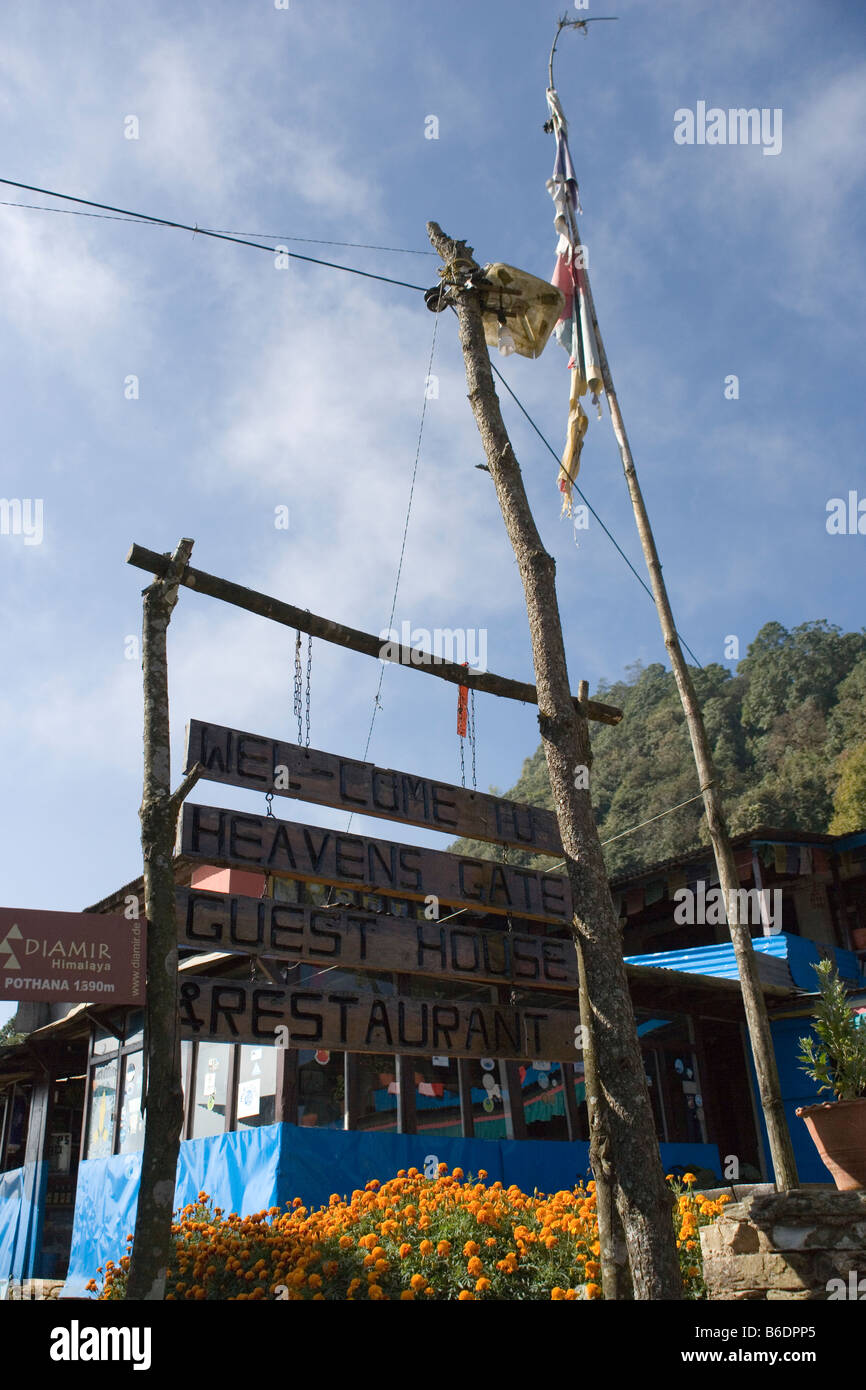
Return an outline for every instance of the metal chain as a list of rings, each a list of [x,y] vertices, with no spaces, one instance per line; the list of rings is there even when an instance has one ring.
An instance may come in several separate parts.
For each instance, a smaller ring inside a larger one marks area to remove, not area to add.
[[[476,767],[476,731],[474,687],[470,692],[469,731],[471,753],[472,781],[473,789],[477,790]]]
[[[306,705],[305,716],[306,720],[305,737],[305,747],[309,747],[310,743],[310,711],[311,689],[312,642],[312,637],[308,633],[306,676]]]
[[[298,726],[298,743],[301,744],[303,740],[302,717],[302,676],[301,653],[301,632],[297,629],[294,657],[294,712]]]
[[[464,755],[464,738],[458,734],[460,753],[461,777],[461,786],[465,788],[466,784],[465,764]]]

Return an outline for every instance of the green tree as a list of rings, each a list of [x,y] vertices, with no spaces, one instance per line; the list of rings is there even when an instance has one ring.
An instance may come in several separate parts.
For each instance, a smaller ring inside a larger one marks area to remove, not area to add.
[[[861,746],[866,725],[866,634],[843,632],[823,619],[788,630],[774,621],[761,628],[735,674],[716,663],[692,672],[724,793],[731,831],[739,834],[759,824],[819,832],[838,825],[855,829],[866,823]],[[708,844],[699,791],[686,725],[672,674],[661,663],[628,666],[624,680],[600,683],[594,697],[624,710],[618,726],[593,725],[591,787],[609,874],[628,873]],[[505,795],[511,799],[553,808],[541,746],[524,763],[519,779]],[[485,843],[461,841],[459,849],[476,857],[500,857],[502,850]],[[510,862],[550,867],[550,859],[509,852]],[[667,815],[680,802],[690,803]]]
[[[831,834],[844,834],[866,827],[866,740],[841,755],[838,761],[841,773],[833,803],[833,814],[829,828]]]

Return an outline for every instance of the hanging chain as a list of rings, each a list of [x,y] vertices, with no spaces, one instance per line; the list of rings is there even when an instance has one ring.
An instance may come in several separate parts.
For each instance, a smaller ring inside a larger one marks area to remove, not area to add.
[[[308,634],[307,653],[306,678],[305,739],[305,747],[309,747],[310,743],[310,712],[311,688],[312,644],[312,636]]]
[[[466,785],[466,779],[464,753],[464,738],[458,734],[460,753],[461,777],[461,785],[464,789]]]
[[[297,629],[294,657],[294,713],[297,720],[298,730],[298,744],[302,743],[303,739],[302,716],[303,711],[302,702],[302,675],[301,652],[301,632]]]
[[[472,785],[473,789],[477,790],[476,766],[476,732],[475,709],[475,692],[473,687],[470,691],[469,734],[471,753],[471,767]]]

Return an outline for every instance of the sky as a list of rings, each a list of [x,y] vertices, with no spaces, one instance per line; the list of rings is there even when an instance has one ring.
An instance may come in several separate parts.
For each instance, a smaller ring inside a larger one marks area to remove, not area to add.
[[[553,270],[552,137],[544,132],[548,54],[559,17],[619,19],[561,35],[554,77],[569,123],[596,307],[679,629],[700,661],[734,664],[763,623],[827,619],[847,630],[862,628],[866,536],[827,534],[828,501],[864,496],[862,345],[866,44],[857,0],[616,0],[422,4],[417,0],[271,0],[56,4],[8,0],[0,61],[0,178],[196,226],[226,230],[425,288],[438,282],[424,227],[429,218],[473,246],[480,263],[503,261],[548,280]],[[146,575],[124,563],[132,541],[159,552],[194,537],[193,565],[375,634],[388,626],[417,451],[418,465],[394,619],[416,630],[465,629],[486,642],[488,669],[520,680],[534,679],[523,592],[468,402],[454,315],[432,316],[417,291],[169,228],[77,215],[89,209],[0,184],[0,497],[30,506],[30,536],[10,518],[0,534],[0,904],[79,911],[140,874],[142,695],[136,644]],[[571,684],[619,679],[630,664],[666,661],[654,605],[596,522],[577,532],[561,515],[555,461],[506,395],[502,406],[537,522],[555,563]],[[191,717],[293,739],[293,632],[184,589],[170,625],[169,653],[174,782],[180,778],[185,722]],[[379,764],[460,782],[455,687],[391,664],[385,671],[368,757]],[[311,745],[356,758],[363,755],[381,668],[372,659],[314,642],[311,687]],[[477,786],[507,790],[539,742],[534,708],[477,696]],[[643,563],[608,412],[590,421],[578,483],[641,574]],[[493,358],[557,454],[563,445],[570,383],[566,355],[554,340],[538,359]],[[772,144],[677,143],[683,111],[765,110]],[[202,781],[191,800],[262,811],[262,797]],[[283,816],[342,828],[345,814],[284,801]],[[445,847],[436,834],[394,826],[392,838]],[[393,828],[357,819],[353,828],[382,836]]]

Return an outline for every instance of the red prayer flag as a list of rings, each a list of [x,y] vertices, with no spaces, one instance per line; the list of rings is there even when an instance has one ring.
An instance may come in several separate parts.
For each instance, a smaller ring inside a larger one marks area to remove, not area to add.
[[[457,732],[461,738],[466,737],[467,733],[468,709],[468,687],[461,685],[458,688]],[[468,667],[468,662],[462,663]]]

